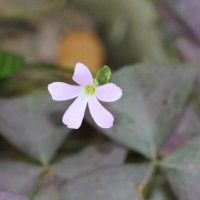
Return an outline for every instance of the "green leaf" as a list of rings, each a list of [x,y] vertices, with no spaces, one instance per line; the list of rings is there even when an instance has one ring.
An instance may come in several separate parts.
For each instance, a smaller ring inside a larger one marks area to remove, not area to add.
[[[120,0],[100,0],[93,0],[92,5],[90,0],[76,0],[72,1],[79,6],[83,7],[89,14],[101,24],[102,29],[102,33],[106,40],[110,51],[116,63],[119,67],[122,63],[133,62],[133,60],[152,60],[157,62],[166,63],[168,59],[164,48],[163,41],[160,30],[156,24],[159,20],[158,14],[155,8],[150,1],[142,0],[124,0],[123,2]],[[103,13],[110,13],[108,14],[101,14]]]
[[[23,67],[24,63],[24,58],[22,56],[9,52],[1,50],[0,51],[0,78],[5,78],[10,76],[16,73]]]
[[[105,144],[98,145],[89,147],[85,149],[78,154],[73,155],[69,156],[63,160],[62,160],[54,165],[53,168],[57,175],[58,175],[63,178],[68,179],[72,179],[77,176],[88,172],[101,167],[107,167],[113,165],[121,164],[124,160],[126,152],[127,151],[123,148],[109,143],[105,143]]]
[[[94,171],[84,176],[81,176],[73,181],[67,183],[61,190],[61,198],[62,200],[66,199],[71,200],[103,200],[107,199],[112,200],[120,200],[124,199],[129,200],[141,200],[143,199],[139,194],[137,190],[138,186],[142,183],[143,178],[149,169],[149,166],[145,164],[141,165],[125,165],[106,168],[99,170]]]
[[[70,130],[66,126],[62,124],[62,116],[70,103],[62,102],[56,102],[52,100],[50,94],[46,92],[42,93],[36,94],[13,98],[8,98],[0,99],[0,129],[3,136],[5,138],[25,153],[32,156],[34,158],[43,163],[47,163],[54,155],[56,151],[70,132]]]
[[[42,172],[42,168],[36,165],[34,165],[30,163],[23,162],[15,160],[1,160],[0,163],[0,186],[1,190],[10,191],[24,194],[28,194],[34,184],[36,179]]]
[[[114,74],[112,81],[122,88],[123,92],[121,99],[116,102],[110,104],[110,109],[113,114],[115,119],[113,128],[109,129],[99,129],[111,138],[134,150],[136,150],[145,155],[152,158],[155,157],[176,123],[181,112],[187,100],[195,78],[195,71],[193,67],[181,65],[175,67],[164,65],[159,66],[151,65],[144,65],[140,64],[138,65],[125,67]]]
[[[0,191],[0,199],[3,200],[28,200],[28,198],[27,197],[23,195],[17,194],[10,192]]]
[[[193,140],[189,141],[178,150],[174,153],[165,159],[161,164],[166,175],[172,187],[174,192],[180,200],[194,200],[199,199],[200,193],[199,187],[200,183],[200,150],[199,146],[200,142],[200,136],[193,138]]]
[[[30,64],[25,66],[20,72],[11,78],[4,80],[3,78],[4,84],[0,84],[0,96],[10,96],[8,97],[14,96],[18,96],[32,93],[39,90],[47,90],[47,88],[48,84],[60,80],[58,81],[66,82],[66,73],[71,74],[70,70],[64,70],[60,68],[57,66],[44,63],[33,63],[35,64]]]

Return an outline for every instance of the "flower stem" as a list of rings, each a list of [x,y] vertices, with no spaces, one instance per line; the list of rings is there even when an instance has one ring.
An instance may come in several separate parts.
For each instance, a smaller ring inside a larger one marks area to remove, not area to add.
[[[154,174],[155,170],[155,166],[153,165],[151,165],[149,169],[143,179],[140,185],[138,186],[136,191],[137,191],[139,195],[143,198],[145,198],[151,186],[152,178]]]
[[[148,171],[147,172],[142,181],[140,185],[138,186],[137,191],[142,198],[145,198],[146,197],[148,193],[150,188],[151,188],[153,182],[152,181],[153,176],[157,173],[158,168],[160,164],[160,162],[159,158],[156,157],[151,160],[151,164]]]

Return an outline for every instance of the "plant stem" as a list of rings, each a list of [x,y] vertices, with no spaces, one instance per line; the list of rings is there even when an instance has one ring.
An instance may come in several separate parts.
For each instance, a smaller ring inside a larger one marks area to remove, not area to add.
[[[152,163],[149,169],[143,179],[141,183],[137,188],[137,191],[142,198],[145,198],[151,186],[152,178],[152,177],[155,172],[155,165],[153,164]]]
[[[66,3],[67,0],[52,0],[51,2],[46,5],[40,6],[31,9],[23,10],[25,9],[20,9],[14,12],[11,12],[7,11],[7,14],[4,16],[2,17],[11,18],[23,19],[32,18],[38,18],[40,16],[48,14],[55,10],[59,8]]]

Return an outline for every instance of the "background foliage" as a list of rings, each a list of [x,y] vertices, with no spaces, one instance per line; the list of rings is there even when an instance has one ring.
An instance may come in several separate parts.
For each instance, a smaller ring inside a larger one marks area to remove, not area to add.
[[[200,4],[197,0],[164,1],[127,0],[123,1],[115,0],[106,1],[102,0],[47,1],[1,0],[0,5],[0,134],[0,199],[26,200],[25,195],[34,200],[106,200],[134,200],[198,200],[200,195],[200,134],[199,116],[200,112],[199,93],[199,56],[200,34],[199,28],[200,18],[199,14]],[[112,82],[120,86],[123,90],[123,96],[119,101],[104,105],[114,114],[115,122],[112,129],[101,129],[96,126],[88,113],[82,126],[79,130],[70,130],[61,123],[62,115],[71,102],[53,102],[47,90],[47,84],[56,81],[70,82],[74,64],[79,61],[86,63],[93,73],[105,64],[112,67]]]

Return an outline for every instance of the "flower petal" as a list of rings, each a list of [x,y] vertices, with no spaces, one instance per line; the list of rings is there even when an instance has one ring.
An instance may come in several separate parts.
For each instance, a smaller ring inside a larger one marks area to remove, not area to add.
[[[81,126],[85,112],[86,107],[88,100],[89,99],[82,94],[81,95],[77,97],[75,101],[73,102],[65,113],[62,120],[65,125],[67,125],[68,128],[77,129]]]
[[[93,78],[91,73],[88,68],[84,65],[80,63],[77,63],[75,67],[74,73],[72,79],[77,83],[80,85],[93,85]]]
[[[112,102],[118,100],[122,95],[122,89],[117,86],[116,85],[112,83],[108,83],[108,84],[103,85],[96,88],[96,95],[99,100],[106,102]]]
[[[72,99],[78,96],[82,90],[83,89],[82,86],[77,86],[71,85],[61,82],[56,82],[52,83],[48,85],[48,89],[51,95],[53,100],[58,101],[60,101]]]
[[[101,127],[102,128],[110,128],[114,125],[113,124],[114,119],[111,113],[106,110],[99,102],[95,96],[94,96],[90,98],[88,102],[89,109],[92,116],[97,125]]]

